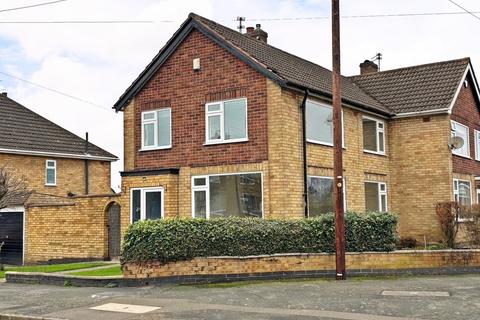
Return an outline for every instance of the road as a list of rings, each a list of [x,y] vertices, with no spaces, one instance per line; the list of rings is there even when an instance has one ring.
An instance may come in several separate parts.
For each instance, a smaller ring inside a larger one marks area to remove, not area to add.
[[[429,319],[441,320],[480,319],[480,275],[413,277],[374,279],[356,278],[341,282],[324,280],[249,282],[226,284],[191,286],[168,286],[133,288],[88,288],[62,287],[0,283],[0,314],[15,314],[77,320],[116,319],[297,319],[384,320]],[[116,307],[116,311],[94,310],[90,308],[110,309]],[[138,310],[143,306],[156,307],[156,309]],[[147,311],[143,313],[126,313]]]

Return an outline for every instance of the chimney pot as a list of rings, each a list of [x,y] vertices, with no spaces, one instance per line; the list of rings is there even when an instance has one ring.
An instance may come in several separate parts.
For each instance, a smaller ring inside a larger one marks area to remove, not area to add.
[[[360,74],[362,75],[367,74],[374,73],[378,72],[378,65],[372,61],[368,60],[366,60],[358,66],[360,66]]]
[[[253,33],[255,29],[253,28],[255,27],[247,27],[246,30],[247,34],[249,34]]]
[[[258,29],[261,29],[261,24],[256,24],[256,28]]]

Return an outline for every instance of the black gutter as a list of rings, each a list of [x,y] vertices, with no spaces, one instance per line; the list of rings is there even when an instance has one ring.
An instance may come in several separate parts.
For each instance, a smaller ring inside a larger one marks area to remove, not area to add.
[[[138,176],[149,176],[156,175],[175,174],[179,174],[180,169],[178,168],[162,168],[160,169],[146,169],[140,170],[126,171],[120,172],[121,177]]]
[[[303,175],[304,191],[303,195],[304,199],[304,214],[307,219],[308,217],[308,175],[307,152],[307,148],[306,125],[306,102],[310,91],[306,88],[303,100],[301,105],[302,113],[302,133],[303,141],[302,139],[303,157]]]

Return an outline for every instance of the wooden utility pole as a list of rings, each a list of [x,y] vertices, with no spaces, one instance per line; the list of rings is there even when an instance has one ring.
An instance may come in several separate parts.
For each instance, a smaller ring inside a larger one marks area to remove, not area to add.
[[[343,180],[342,127],[341,85],[340,60],[340,17],[339,0],[332,0],[332,54],[333,84],[332,88],[333,108],[333,144],[334,154],[333,158],[334,176],[334,197],[335,219],[336,247],[336,280],[346,280],[345,261],[345,235],[343,191],[344,187]]]

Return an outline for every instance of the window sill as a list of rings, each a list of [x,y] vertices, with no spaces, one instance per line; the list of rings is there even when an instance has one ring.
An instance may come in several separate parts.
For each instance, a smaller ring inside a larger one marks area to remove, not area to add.
[[[248,137],[247,139],[242,139],[218,141],[205,142],[203,145],[205,146],[212,145],[226,144],[235,143],[247,142],[249,141]]]
[[[308,139],[307,138],[307,143],[309,143],[317,145],[325,146],[329,147],[333,147],[333,143],[322,142],[314,140]],[[342,148],[345,149],[346,149],[344,144],[342,142]]]
[[[383,152],[374,152],[376,151],[363,150],[364,154],[369,154],[381,156],[387,157],[387,154]]]
[[[458,154],[452,152],[452,156],[453,155],[467,159],[471,159],[469,160],[473,159],[469,156]]]
[[[58,185],[54,184],[45,184],[46,187],[55,187]]]
[[[149,148],[145,148],[139,149],[139,152],[153,151],[158,150],[163,150],[170,149],[172,148],[171,144],[170,146],[161,147]]]

